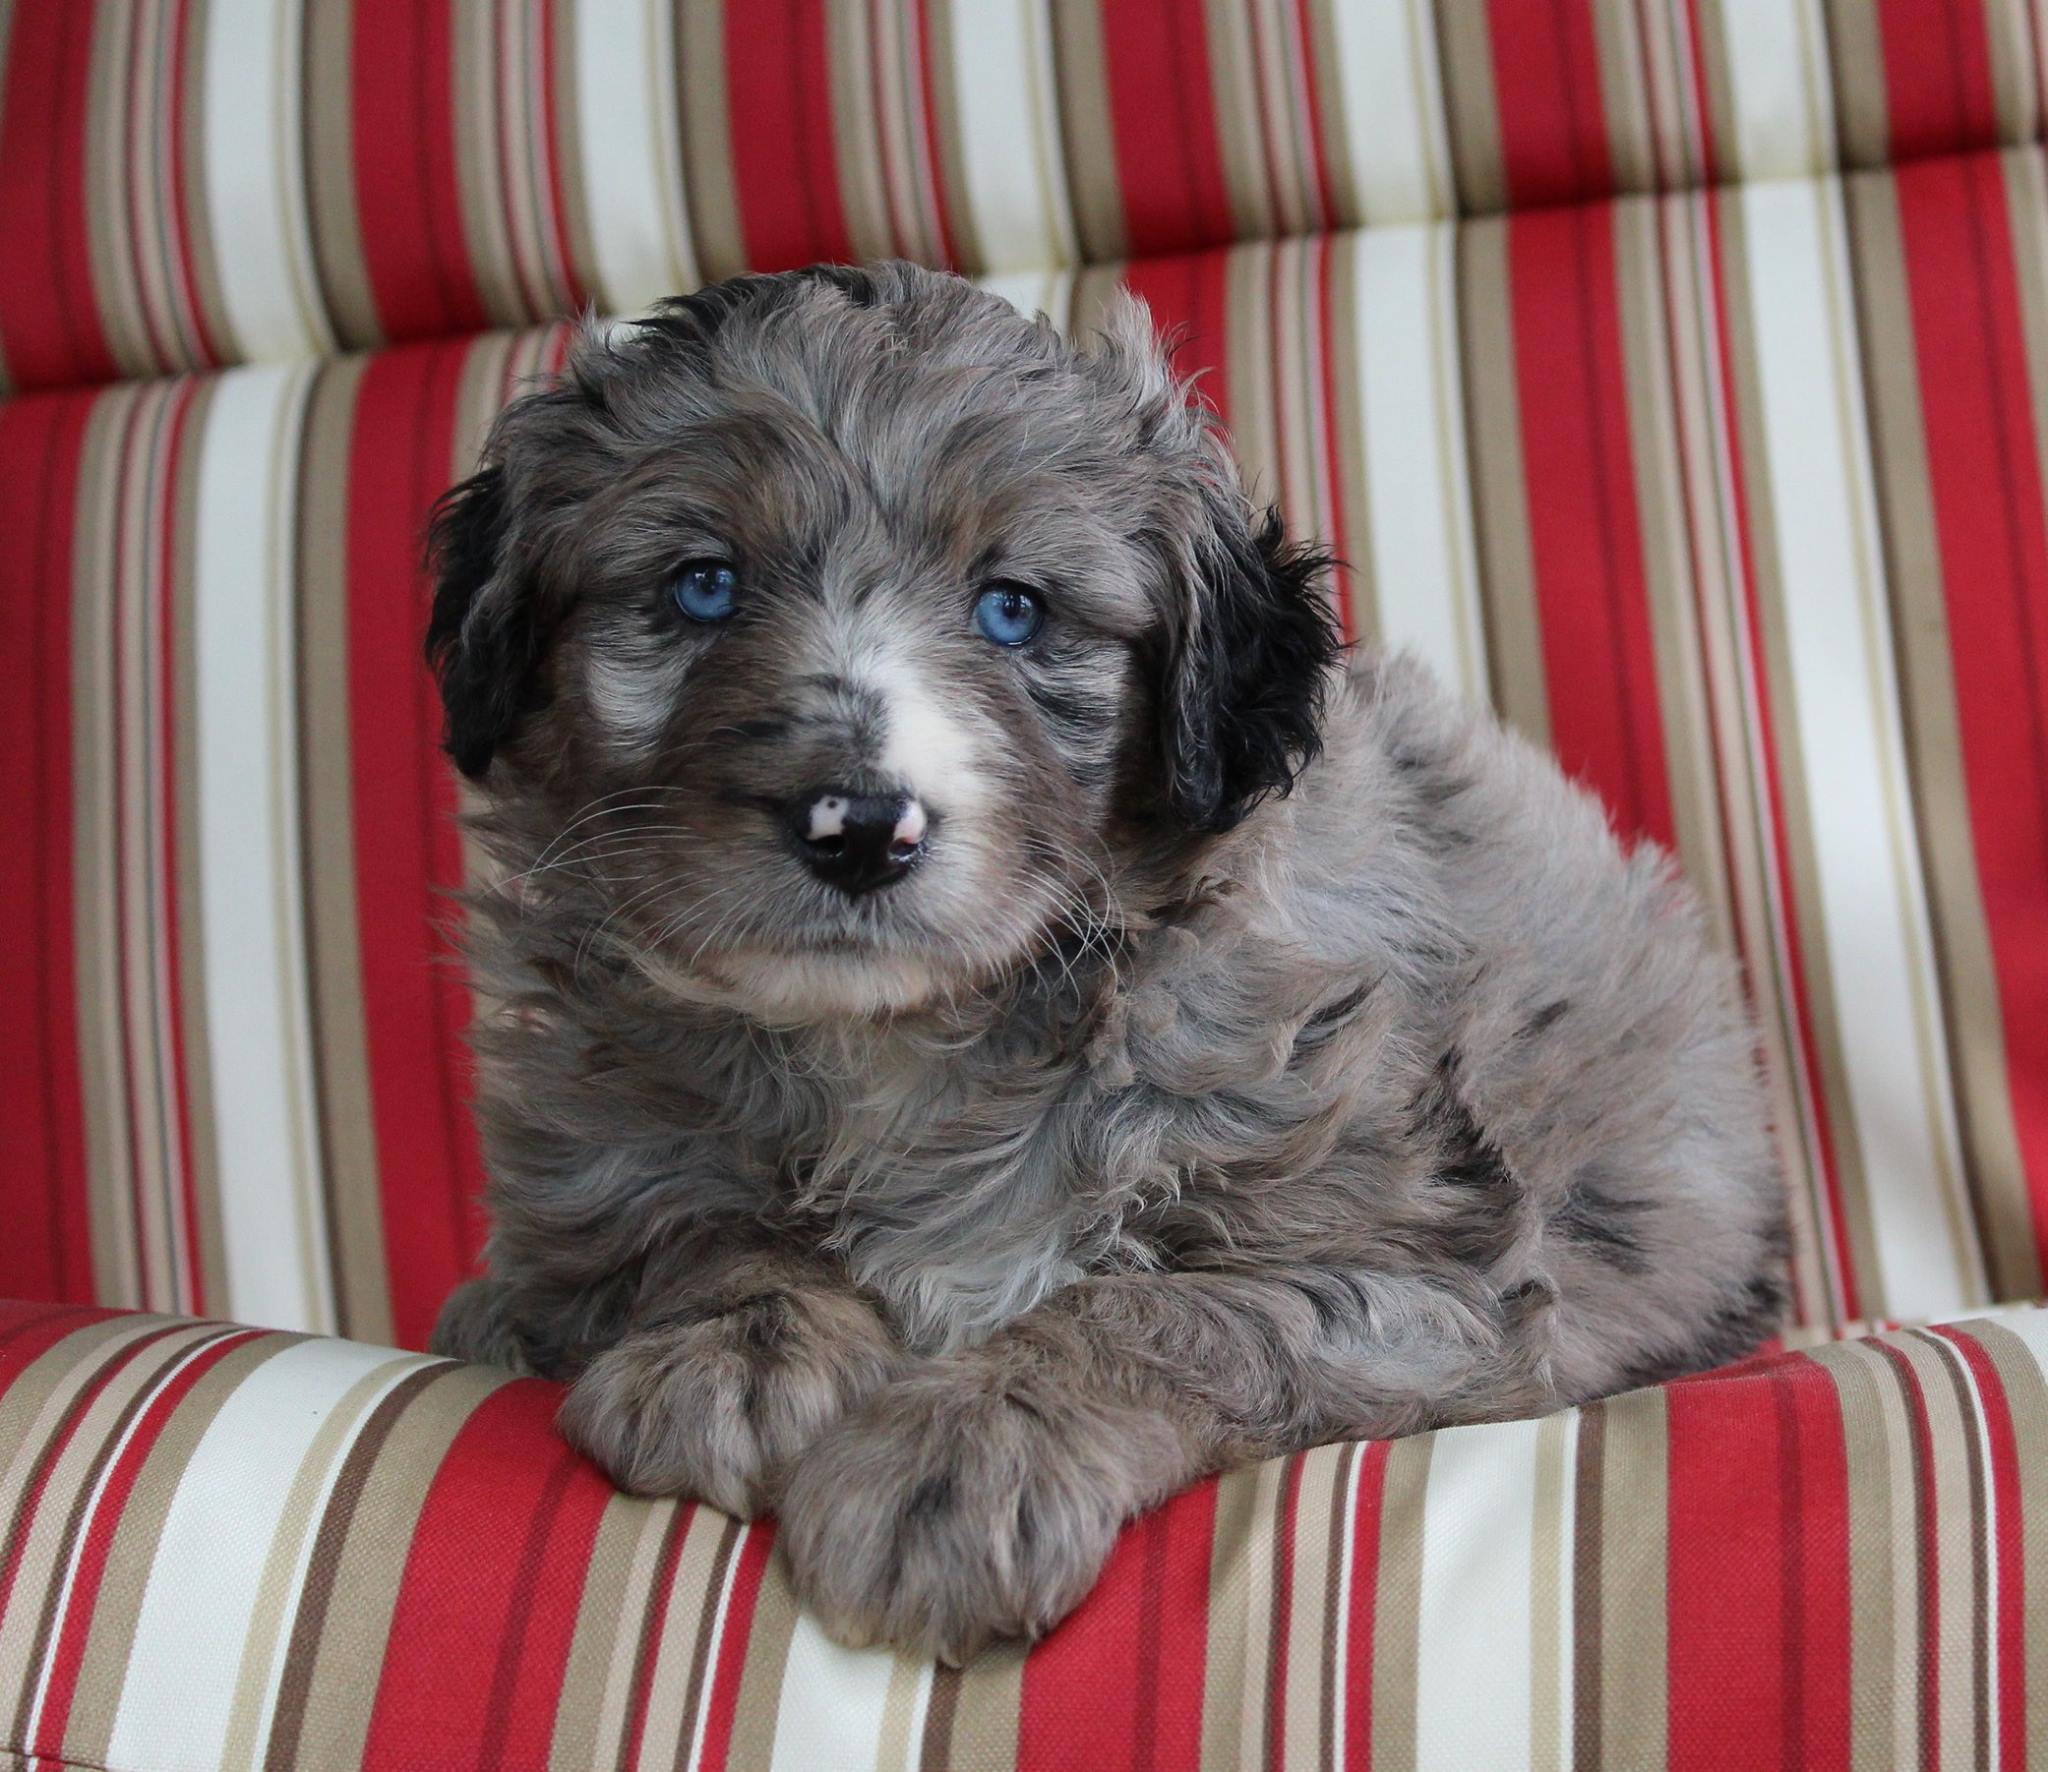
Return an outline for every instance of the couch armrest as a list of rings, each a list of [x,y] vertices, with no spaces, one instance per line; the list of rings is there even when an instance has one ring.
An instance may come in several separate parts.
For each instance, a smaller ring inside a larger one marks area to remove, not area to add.
[[[1000,1649],[961,1672],[832,1645],[797,1611],[771,1554],[773,1533],[692,1505],[622,1497],[551,1432],[555,1386],[358,1344],[153,1316],[0,1304],[0,1758],[129,1772],[200,1766],[1091,1767],[1921,1764],[1938,1762],[2023,1764],[2048,1711],[2048,1317],[2028,1310],[1789,1354],[1548,1418],[1318,1450],[1201,1486],[1130,1528],[1095,1595],[1032,1653]]]

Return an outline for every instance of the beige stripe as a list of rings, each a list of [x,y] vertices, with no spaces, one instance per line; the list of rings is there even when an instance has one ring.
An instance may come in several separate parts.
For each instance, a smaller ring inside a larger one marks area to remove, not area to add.
[[[1850,167],[1880,167],[1890,159],[1889,122],[1880,12],[1865,0],[1826,0],[1826,23],[1838,135],[1844,164]]]
[[[617,1495],[605,1506],[587,1569],[554,1723],[549,1765],[558,1772],[589,1766],[613,1766],[624,1752],[633,1672],[637,1668],[653,1583],[657,1577],[678,1504],[671,1501],[651,1503]]]
[[[150,346],[145,314],[147,258],[133,232],[139,220],[146,224],[147,204],[139,218],[132,203],[125,140],[134,122],[131,102],[132,42],[140,14],[134,5],[95,10],[87,83],[85,161],[86,230],[95,304],[108,347],[122,375],[141,377],[170,368]]]
[[[1438,2],[1435,8],[1444,103],[1459,214],[1489,215],[1507,208],[1507,182],[1493,79],[1492,44],[1484,6]]]
[[[197,636],[198,566],[196,561],[201,444],[215,382],[199,382],[184,421],[184,441],[173,488],[173,555],[165,592],[172,600],[172,723],[177,911],[176,944],[182,985],[179,1002],[186,1103],[190,1134],[202,1296],[195,1305],[226,1315],[229,1295],[216,1130],[214,1126],[212,1064],[205,991],[207,955],[202,937]]]
[[[213,347],[212,352],[198,353],[194,360],[216,362],[240,357],[222,286],[206,186],[204,106],[194,98],[205,91],[206,46],[210,27],[209,0],[188,0],[181,75],[186,102],[169,126],[178,133],[185,174],[182,193],[185,215],[185,247],[193,284]],[[0,21],[0,65],[4,65],[5,23]]]
[[[2033,1524],[2048,1519],[2048,1390],[2039,1361],[2029,1345],[2010,1329],[1993,1322],[1977,1321],[1961,1325],[1985,1349],[2000,1382],[2012,1423],[2019,1506],[2022,1519]],[[2019,1608],[2022,1621],[2026,1739],[2036,1751],[2048,1737],[2048,1535],[2032,1526],[2021,1534],[2022,1586]],[[2015,1695],[2004,1691],[2002,1701],[2011,1704]]]
[[[836,6],[825,9],[829,90],[820,96],[829,100],[834,151],[842,205],[854,257],[860,259],[890,256],[897,250],[881,160],[880,121],[876,113],[874,93],[876,47],[869,28],[872,7],[864,0],[858,6]]]
[[[1372,512],[1364,410],[1365,393],[1359,337],[1361,291],[1359,265],[1362,236],[1355,232],[1332,238],[1329,249],[1330,371],[1339,478],[1333,491],[1343,537],[1343,558],[1338,591],[1354,637],[1361,647],[1373,646],[1379,636],[1378,595],[1371,544]]]
[[[1282,1696],[1285,1765],[1307,1768],[1322,1761],[1326,1719],[1330,1711],[1329,1670],[1326,1651],[1333,1636],[1331,1607],[1341,1561],[1342,1538],[1332,1533],[1332,1522],[1339,1520],[1350,1467],[1344,1446],[1327,1446],[1301,1457],[1293,1532],[1288,1615],[1278,1623],[1286,1633],[1286,1679]]]
[[[1374,1772],[1414,1772],[1416,1761],[1422,1531],[1433,1438],[1420,1436],[1394,1443],[1385,1466],[1375,1598],[1371,1704]]]
[[[1926,862],[1933,936],[1967,1178],[1994,1291],[2001,1297],[2032,1297],[2041,1290],[2030,1199],[2013,1120],[1996,971],[1976,872],[1941,570],[1894,182],[1890,174],[1858,174],[1844,182],[1862,304],[1863,368],[1872,419],[1873,456],[1883,503],[1893,631],[1898,636],[1902,722],[1912,781],[1919,851]],[[2016,254],[2039,414],[2048,390],[2048,294],[2033,252]],[[2006,158],[2016,240],[2042,232],[2032,207],[2047,199],[2037,155]]]
[[[1494,705],[1501,716],[1532,742],[1548,749],[1550,733],[1522,462],[1515,357],[1511,328],[1507,222],[1488,218],[1458,230],[1458,276],[1463,362],[1486,639]]]
[[[293,1343],[287,1336],[265,1336],[232,1349],[200,1379],[178,1406],[146,1460],[121,1515],[94,1606],[93,1620],[63,1743],[69,1757],[104,1764],[154,1555],[174,1493],[200,1440],[230,1396],[254,1370]]]
[[[507,158],[516,160],[516,119],[507,113],[497,46],[494,41],[502,14],[496,7],[467,6],[452,12],[453,86],[453,129],[458,200],[466,259],[487,316],[496,325],[516,325],[535,317],[520,278],[525,263],[514,231],[513,205],[500,164],[501,148]]]
[[[116,799],[114,732],[118,701],[112,685],[115,526],[123,440],[141,396],[137,389],[124,386],[94,401],[83,442],[73,523],[72,658],[73,854],[76,1000],[95,1299],[107,1304],[137,1304],[143,1291],[127,1178],[129,1107],[125,1085],[116,934],[119,892],[112,837]]]
[[[345,555],[333,539],[345,533],[349,460],[355,401],[367,360],[343,357],[320,368],[309,394],[299,466],[296,596],[302,868],[316,1128],[340,1330],[357,1339],[382,1344],[392,1337],[376,1144],[374,1138],[356,910],[347,637],[348,598]]]
[[[2004,145],[2031,141],[2039,135],[2042,121],[2040,95],[2036,82],[2037,68],[2031,34],[2038,26],[2035,6],[2004,0],[1983,0],[1979,14],[1988,42],[1998,141]]]
[[[1258,83],[1258,60],[1267,47],[1257,42],[1256,21],[1248,16],[1252,9],[1228,0],[1202,0],[1207,41],[1211,121],[1218,144],[1235,237],[1248,240],[1293,230],[1274,209],[1269,187],[1275,180],[1271,169],[1270,146],[1261,131],[1262,97]]]
[[[681,165],[690,228],[703,278],[710,282],[747,269],[730,145],[727,85],[723,43],[724,7],[703,2],[679,6],[676,13],[674,89],[678,99],[684,146]]]
[[[1106,55],[1097,6],[1088,3],[1055,2],[1053,9],[1055,84],[1058,95],[1066,178],[1083,263],[1097,264],[1123,257],[1129,246],[1114,153]]]
[[[298,1739],[319,1745],[324,1761],[341,1767],[358,1764],[365,1744],[398,1595],[414,1533],[430,1487],[456,1435],[485,1401],[509,1379],[506,1374],[479,1367],[450,1366],[405,1408],[368,1471],[331,1579],[326,1626],[310,1649],[315,1661],[309,1673],[298,1674],[287,1665],[285,1679],[303,1678],[307,1693]]]
[[[1574,1637],[1571,1598],[1572,1567],[1570,1553],[1575,1528],[1572,1481],[1579,1421],[1575,1411],[1547,1417],[1538,1429],[1533,1514],[1530,1603],[1531,1644],[1529,1744],[1531,1772],[1556,1772],[1570,1763]]]
[[[1276,420],[1273,362],[1274,327],[1277,321],[1269,291],[1275,246],[1265,242],[1246,242],[1230,247],[1225,256],[1225,338],[1220,342],[1225,368],[1231,441],[1248,490],[1255,502],[1268,502],[1283,496],[1283,471]]]
[[[1015,1772],[1025,1653],[1021,1645],[1003,1644],[981,1654],[964,1673],[957,1691],[947,1764],[954,1772]],[[736,1772],[741,1763],[736,1757],[732,1762]]]
[[[1251,1710],[1264,1714],[1255,1672],[1248,1666],[1269,1626],[1270,1607],[1261,1607],[1270,1574],[1271,1465],[1229,1474],[1218,1484],[1212,1532],[1208,1595],[1208,1639],[1203,1692],[1202,1772],[1218,1772],[1240,1765],[1245,1717]]]
[[[1778,579],[1777,512],[1773,509],[1754,327],[1746,296],[1753,287],[1740,195],[1715,199],[1723,231],[1726,309],[1736,408],[1731,416],[1739,444],[1761,629],[1757,635],[1776,754],[1790,876],[1822,1110],[1827,1116],[1853,1264],[1866,1313],[1882,1311],[1870,1200],[1844,1064],[1819,895],[1809,796],[1796,741],[1797,698],[1784,619],[1786,588]],[[1797,1050],[1794,998],[1788,971],[1777,982],[1789,1049]],[[1816,1203],[1813,1222],[1826,1223],[1824,1210]]]
[[[355,194],[351,67],[354,29],[352,0],[327,0],[306,10],[304,51],[307,76],[303,83],[309,211],[315,265],[322,303],[341,345],[358,347],[381,343],[382,334],[364,252]]]
[[[771,1561],[757,1594],[747,1644],[728,1759],[730,1767],[766,1767],[771,1763],[781,1690],[799,1609],[778,1561]]]
[[[1668,1400],[1664,1390],[1647,1390],[1617,1398],[1604,1405],[1604,1455],[1600,1474],[1599,1715],[1598,1765],[1652,1772],[1664,1764],[1667,1740],[1668,1453]]]
[[[921,1744],[923,1714],[931,1690],[932,1664],[897,1655],[892,1661],[884,1696],[874,1760],[875,1772],[908,1772],[914,1764],[913,1753]]]
[[[1724,952],[1735,949],[1735,922],[1728,884],[1729,860],[1720,828],[1720,792],[1701,643],[1676,394],[1670,375],[1661,221],[1666,205],[1657,198],[1634,198],[1612,208],[1633,476],[1640,518],[1661,726],[1672,793],[1676,847],[1686,874],[1707,905],[1712,935]]]
[[[655,1660],[647,1688],[645,1715],[638,1762],[641,1772],[651,1772],[684,1757],[702,1705],[710,1649],[721,1619],[737,1529],[733,1520],[706,1507],[696,1507],[687,1522],[666,1607],[657,1622]]]
[[[1599,102],[1607,139],[1611,188],[1620,192],[1647,192],[1656,189],[1659,150],[1652,128],[1652,91],[1644,81],[1644,50],[1637,6],[1598,5],[1587,8],[1595,41]]]
[[[930,95],[939,162],[936,169],[959,270],[972,275],[989,269],[995,261],[982,238],[972,200],[963,147],[964,122],[957,70],[955,34],[963,25],[954,15],[964,0],[930,0],[923,10],[923,24],[927,35],[925,50],[930,71]],[[971,14],[964,22],[967,30],[976,28]],[[1028,68],[1016,71],[1027,80],[1033,72]]]

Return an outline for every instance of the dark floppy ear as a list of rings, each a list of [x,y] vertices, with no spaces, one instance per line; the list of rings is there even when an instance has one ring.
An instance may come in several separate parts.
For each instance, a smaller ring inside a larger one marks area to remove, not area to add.
[[[429,527],[428,559],[436,581],[425,651],[439,682],[444,710],[444,749],[466,776],[481,778],[501,744],[536,703],[537,668],[544,641],[529,599],[498,582],[506,538],[507,504],[502,469],[493,464],[450,489],[436,502]]]
[[[1300,771],[1319,753],[1322,704],[1329,671],[1341,651],[1340,634],[1322,584],[1332,560],[1321,548],[1287,541],[1278,512],[1268,509],[1253,528],[1235,510],[1219,514],[1214,541],[1201,549],[1192,611],[1168,667],[1163,736],[1169,800],[1181,820],[1196,831],[1216,833],[1231,829],[1268,793],[1287,794]]]

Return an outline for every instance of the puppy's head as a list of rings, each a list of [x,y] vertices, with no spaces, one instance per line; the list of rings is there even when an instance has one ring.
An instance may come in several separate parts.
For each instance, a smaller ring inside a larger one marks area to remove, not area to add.
[[[453,759],[550,845],[545,866],[570,871],[650,964],[747,1013],[779,1019],[886,1013],[983,985],[1053,946],[1126,853],[1158,854],[1228,829],[1314,755],[1319,697],[1336,645],[1315,555],[1248,504],[1220,443],[1163,362],[1142,309],[1127,303],[1092,349],[1077,349],[964,280],[900,265],[743,278],[675,302],[613,339],[585,338],[560,386],[519,399],[497,423],[481,471],[444,498],[432,531],[438,581],[429,637]]]

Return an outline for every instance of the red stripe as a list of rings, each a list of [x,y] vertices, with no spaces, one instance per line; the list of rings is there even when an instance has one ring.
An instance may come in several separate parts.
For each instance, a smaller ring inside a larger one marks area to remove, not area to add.
[[[1383,1506],[1390,1444],[1377,1442],[1361,1447],[1357,1500],[1354,1512],[1352,1562],[1345,1667],[1340,1671],[1345,1693],[1345,1737],[1339,1745],[1341,1765],[1366,1769],[1372,1764],[1375,1632]]]
[[[1661,718],[1641,525],[1633,468],[1612,207],[1591,205],[1512,217],[1508,225],[1510,294],[1530,542],[1555,752],[1566,771],[1601,793],[1624,836],[1672,844],[1675,832]]]
[[[1847,1464],[1838,1397],[1824,1370],[1798,1359],[1760,1371],[1668,1390],[1668,1762],[1671,1772],[1759,1767],[1824,1770],[1847,1762],[1849,1642]]]
[[[1212,1549],[1215,1531],[1216,1484],[1212,1480],[1182,1494],[1125,1530],[1094,1589],[1075,1612],[1039,1644],[1024,1665],[1015,1772],[1094,1772],[1105,1765],[1168,1772],[1200,1763]],[[1077,1731],[1074,1720],[1086,1717],[1089,1727]]]
[[[748,268],[767,272],[820,260],[849,261],[855,256],[841,198],[831,103],[831,70],[825,8],[799,0],[761,0],[753,6],[724,8],[724,44],[733,180]]]
[[[1173,346],[1173,366],[1179,376],[1196,378],[1196,397],[1211,406],[1227,426],[1230,416],[1230,390],[1228,376],[1228,254],[1217,251],[1169,256],[1130,262],[1121,273],[1122,284],[1146,303],[1162,336]]]
[[[1995,968],[2015,1132],[2033,1210],[2036,1251],[2048,1263],[2048,519],[2029,397],[2029,369],[2001,162],[1994,156],[1928,161],[1896,176],[1897,201],[1915,334],[1926,456],[1947,609],[1949,649],[1978,879]]]
[[[598,1522],[614,1492],[595,1469],[566,1451],[552,1429],[560,1388],[531,1380],[509,1383],[489,1396],[464,1423],[436,1470],[412,1536],[386,1642],[363,1760],[367,1769],[483,1764],[478,1743],[499,1741],[505,1765],[543,1765]]]
[[[74,0],[17,0],[0,79],[0,241],[0,353],[13,380],[20,387],[103,381],[118,374],[100,322],[92,278],[85,174],[89,65],[95,10]]]
[[[384,335],[393,338],[465,332],[488,324],[468,255],[456,168],[452,7],[409,0],[355,0],[350,81],[355,193],[364,263]]]
[[[400,1346],[423,1347],[441,1300],[469,1270],[481,1239],[481,1167],[468,1108],[469,1062],[461,1039],[470,1006],[451,946],[449,890],[463,881],[454,781],[437,748],[440,715],[418,651],[428,592],[420,562],[420,540],[429,506],[448,481],[464,346],[453,344],[392,350],[371,358],[360,382],[350,448],[347,526],[348,659],[356,897],[365,1033],[394,1334]]]
[[[1993,1690],[1996,1696],[1999,1765],[2013,1769],[2027,1764],[2026,1583],[2026,1528],[2020,1484],[2017,1439],[2011,1411],[2000,1377],[1981,1342],[1964,1329],[1946,1326],[1933,1330],[1956,1346],[1971,1372],[1984,1414],[1989,1451],[1988,1481],[1992,1516],[1992,1553],[1996,1603],[1993,1632]]]
[[[702,1751],[697,1763],[701,1772],[725,1772],[757,1601],[773,1544],[773,1525],[766,1523],[747,1529],[737,1553],[737,1564],[726,1606],[711,1687],[707,1697]]]
[[[1967,148],[1997,146],[2001,137],[1984,5],[1974,0],[1878,0],[1890,157],[1894,162]],[[2034,28],[2029,6],[2025,27],[2030,38]]]
[[[90,398],[72,396],[0,402],[0,532],[10,539],[0,550],[0,800],[26,828],[0,847],[0,1053],[0,1195],[0,1293],[15,1298],[86,1301],[94,1296],[76,998],[73,856],[71,649],[73,518]]]
[[[60,1341],[83,1327],[119,1313],[91,1306],[61,1306],[0,1300],[0,1397],[6,1393],[25,1371]]]
[[[1537,205],[1608,196],[1615,187],[1601,101],[1601,75],[1593,9],[1579,0],[1489,0],[1488,27],[1502,158],[1511,206]]]
[[[1150,254],[1228,243],[1235,234],[1213,104],[1204,7],[1167,0],[1126,0],[1100,10],[1113,143],[1128,246],[1133,253]]]
[[[98,1593],[125,1508],[148,1460],[179,1407],[201,1380],[235,1348],[256,1339],[256,1331],[236,1331],[201,1349],[152,1397],[135,1423],[133,1433],[107,1472],[104,1487],[86,1525],[75,1574],[48,1659],[49,1681],[35,1734],[42,1747],[29,1743],[29,1751],[62,1756],[72,1703],[93,1626]]]

